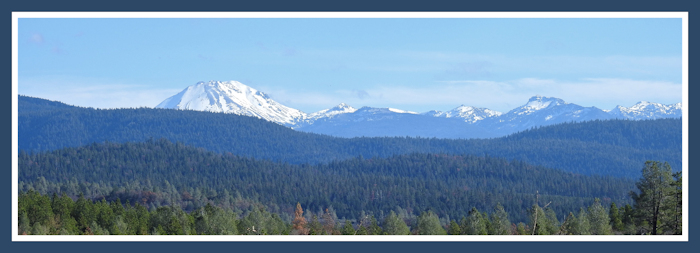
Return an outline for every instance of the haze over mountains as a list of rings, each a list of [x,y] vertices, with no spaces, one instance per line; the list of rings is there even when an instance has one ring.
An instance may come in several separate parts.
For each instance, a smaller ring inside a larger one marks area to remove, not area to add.
[[[323,134],[340,137],[414,136],[444,138],[489,138],[503,136],[535,127],[550,125],[566,122],[578,122],[594,120],[621,119],[635,120],[669,118],[678,118],[682,116],[681,103],[667,105],[642,101],[630,107],[618,106],[611,110],[604,110],[594,107],[586,107],[566,102],[560,98],[537,96],[533,96],[523,105],[504,113],[485,108],[462,105],[445,112],[432,110],[424,113],[419,113],[392,108],[381,108],[363,107],[358,109],[343,103],[335,107],[308,114],[296,109],[285,106],[275,101],[262,92],[236,81],[210,81],[200,82],[165,100],[156,107],[163,108],[230,113],[257,117],[289,127],[299,131]]]

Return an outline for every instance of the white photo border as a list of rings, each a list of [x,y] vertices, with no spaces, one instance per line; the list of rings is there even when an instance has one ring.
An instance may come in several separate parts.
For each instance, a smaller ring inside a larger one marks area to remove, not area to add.
[[[689,100],[688,83],[688,12],[12,12],[12,146],[12,202],[12,238],[12,242],[69,241],[100,242],[128,241],[135,242],[148,241],[171,242],[236,241],[259,242],[345,242],[349,241],[366,242],[384,241],[389,242],[469,242],[473,241],[490,242],[627,242],[653,242],[688,241],[688,129],[688,104]],[[423,236],[379,235],[368,236],[324,235],[307,236],[295,235],[123,235],[18,235],[18,22],[20,18],[24,19],[35,18],[320,18],[491,18],[662,18],[682,18],[682,129],[683,213],[683,235],[664,235],[652,236],[630,235],[487,235],[474,236],[454,235]]]

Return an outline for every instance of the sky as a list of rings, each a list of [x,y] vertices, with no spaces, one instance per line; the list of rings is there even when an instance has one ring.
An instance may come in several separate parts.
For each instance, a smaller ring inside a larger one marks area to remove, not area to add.
[[[475,106],[505,112],[524,104],[534,95],[560,98],[570,103],[612,110],[617,105],[630,106],[642,100],[666,104],[682,102],[682,19],[552,19],[548,18],[498,19],[315,19],[122,19],[20,18],[18,25],[18,94],[60,101],[72,105],[101,108],[154,107],[167,98],[200,81],[239,81],[265,93],[281,104],[310,113],[345,103],[357,108],[364,106],[395,108],[418,112],[433,110],[446,111],[461,105]]]

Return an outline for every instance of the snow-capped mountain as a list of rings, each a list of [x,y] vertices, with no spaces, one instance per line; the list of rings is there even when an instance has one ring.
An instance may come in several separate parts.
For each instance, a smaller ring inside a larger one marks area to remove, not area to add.
[[[379,119],[387,117],[390,117],[394,114],[419,114],[415,112],[408,111],[392,108],[382,108],[366,107],[366,106],[361,108],[355,112],[356,115],[360,115],[364,117],[368,117],[368,120]]]
[[[326,109],[313,113],[307,115],[307,119],[311,120],[315,120],[320,118],[324,118],[331,117],[338,114],[347,113],[352,113],[358,110],[344,103],[342,103],[330,109]]]
[[[541,110],[549,108],[554,108],[558,106],[565,106],[569,104],[561,99],[552,97],[534,96],[529,99],[529,101],[524,105],[516,108],[508,112],[509,116],[520,115],[529,115]]]
[[[295,129],[313,124],[316,121],[320,119],[331,118],[337,115],[349,113],[353,113],[358,110],[344,103],[338,105],[329,109],[326,109],[306,115],[303,119],[299,121],[291,127]]]
[[[351,113],[336,114],[331,117],[325,117],[319,118],[311,124],[294,127],[295,130],[329,135],[341,137],[373,137],[396,136],[451,138],[476,138],[495,137],[487,131],[475,125],[468,124],[458,118],[431,117],[414,112],[390,108],[383,108],[363,107]]]
[[[470,106],[462,105],[452,110],[444,112],[440,111],[432,110],[423,114],[428,116],[448,118],[462,118],[465,122],[470,123],[475,123],[478,121],[502,115],[503,113],[485,108],[478,108]]]
[[[664,104],[642,101],[630,107],[618,106],[608,112],[616,118],[630,119],[634,120],[668,118],[682,117],[682,110],[681,103],[671,104],[664,105]]]
[[[301,131],[344,137],[377,136],[413,136],[447,138],[486,138],[502,136],[536,127],[566,122],[578,122],[592,120],[601,120],[618,118],[636,120],[644,119],[675,118],[682,116],[680,103],[667,105],[642,101],[631,107],[618,106],[610,111],[568,103],[561,99],[552,97],[533,96],[523,105],[505,113],[483,108],[462,105],[446,112],[430,111],[422,114],[393,108],[384,108],[364,107],[357,109],[343,103],[331,108],[308,114],[296,109],[279,104],[264,93],[236,81],[221,82],[216,81],[198,83],[188,87],[181,92],[163,101],[156,108],[164,108],[194,110],[229,113],[258,117],[273,122]]]
[[[309,114],[304,121],[307,124],[298,124],[294,129],[314,124],[321,121],[326,122],[335,122],[352,121],[356,122],[363,121],[377,121],[391,119],[400,114],[419,114],[415,112],[407,111],[391,108],[383,108],[363,107],[359,109],[356,109],[343,103],[330,109],[326,109],[315,113]]]
[[[485,120],[478,123],[486,128],[499,132],[502,134],[508,134],[528,129],[532,127],[549,125],[566,122],[581,122],[579,121],[610,119],[614,117],[602,110],[595,107],[585,107],[574,104],[568,103],[561,99],[552,97],[534,96],[524,105],[516,108],[502,115]]]
[[[282,105],[273,100],[266,94],[262,92],[236,81],[229,81],[225,82],[215,81],[201,82],[188,87],[179,93],[161,102],[156,108],[165,108],[230,113],[258,117],[280,124],[287,125],[291,125],[305,118],[306,114],[299,110]]]

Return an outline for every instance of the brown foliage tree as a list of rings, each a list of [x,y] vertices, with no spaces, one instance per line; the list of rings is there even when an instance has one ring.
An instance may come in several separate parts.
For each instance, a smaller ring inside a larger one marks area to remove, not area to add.
[[[332,215],[329,211],[327,207],[323,216],[323,227],[325,234],[329,235],[338,234],[335,230],[335,221]]]
[[[299,202],[297,204],[295,212],[295,218],[293,221],[293,229],[292,233],[294,234],[301,235],[308,235],[309,231],[309,229],[307,226],[307,222],[303,216],[303,210]]]

